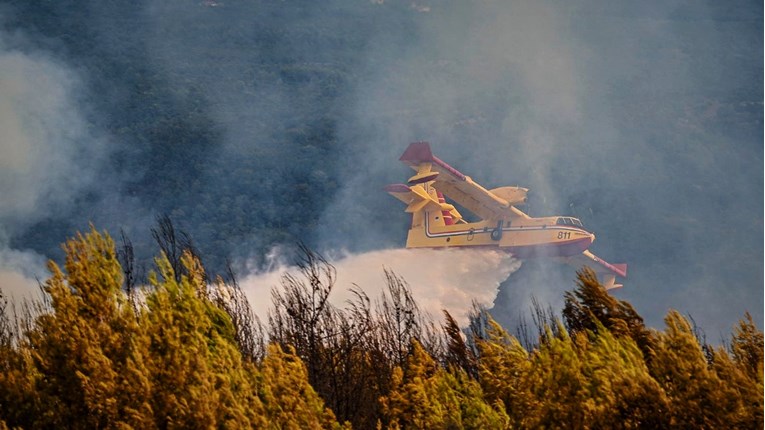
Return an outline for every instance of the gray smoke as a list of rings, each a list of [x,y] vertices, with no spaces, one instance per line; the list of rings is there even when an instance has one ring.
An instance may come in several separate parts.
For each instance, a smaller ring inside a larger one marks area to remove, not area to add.
[[[567,214],[580,217],[599,237],[592,250],[607,261],[631,264],[625,289],[615,294],[634,303],[650,325],[659,326],[669,307],[690,313],[711,337],[726,332],[745,309],[761,321],[762,289],[762,5],[756,2],[653,1],[625,4],[602,1],[333,1],[323,2],[235,1],[203,2],[173,0],[162,2],[85,2],[37,7],[18,3],[17,29],[0,34],[0,225],[5,269],[31,281],[38,271],[18,268],[39,265],[44,257],[28,252],[24,241],[48,236],[58,243],[91,221],[115,235],[121,227],[134,237],[137,251],[152,254],[148,232],[156,214],[167,212],[196,238],[201,249],[215,247],[218,267],[227,256],[243,262],[275,244],[290,245],[301,239],[321,252],[347,248],[352,255],[403,246],[409,221],[399,202],[380,191],[385,184],[404,181],[411,173],[396,160],[411,141],[430,140],[437,155],[485,186],[519,185],[531,188],[531,215]],[[557,309],[563,291],[572,287],[574,273],[526,264],[502,286],[493,312],[510,327],[533,295]],[[22,36],[47,25],[47,35]],[[24,12],[34,13],[37,21],[26,24]]]
[[[602,2],[513,1],[433,4],[413,38],[395,46],[377,46],[370,55],[342,130],[359,155],[348,168],[347,186],[325,212],[326,240],[363,231],[361,247],[388,244],[392,231],[375,231],[375,218],[399,217],[401,244],[408,221],[395,200],[378,204],[379,188],[387,182],[401,182],[410,174],[395,161],[410,141],[430,140],[436,154],[487,187],[518,184],[532,188],[532,215],[569,214],[579,216],[599,237],[592,250],[609,261],[631,264],[625,289],[614,294],[635,304],[650,325],[657,326],[670,307],[692,315],[717,341],[747,309],[761,320],[762,290],[762,150],[761,17],[716,6],[680,1],[623,6]],[[544,268],[506,283],[494,312],[511,326],[518,311],[528,307],[531,296],[558,306],[563,290],[573,287],[574,273]],[[735,129],[722,128],[734,117]],[[761,10],[759,6],[742,2],[741,6]]]
[[[10,234],[56,213],[65,213],[71,206],[72,200],[94,180],[95,167],[101,162],[105,154],[105,146],[102,139],[90,128],[78,96],[83,90],[79,73],[51,53],[34,48],[22,33],[0,33],[0,178],[0,285],[5,293],[17,297],[33,295],[37,289],[37,279],[45,279],[44,257],[31,250],[13,248],[10,244]]]

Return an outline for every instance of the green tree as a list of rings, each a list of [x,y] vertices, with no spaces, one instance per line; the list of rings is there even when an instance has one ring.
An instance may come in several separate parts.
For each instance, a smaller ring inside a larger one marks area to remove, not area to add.
[[[93,229],[66,242],[64,270],[50,262],[51,277],[43,285],[49,304],[36,306],[13,324],[5,301],[0,295],[0,428],[233,428],[312,429],[384,426],[388,428],[683,428],[749,428],[761,426],[763,418],[763,336],[747,313],[735,328],[729,350],[713,347],[704,352],[689,322],[674,310],[667,315],[664,332],[649,332],[631,306],[608,296],[590,271],[580,271],[578,289],[566,295],[565,319],[570,332],[555,318],[541,320],[538,348],[529,351],[488,316],[468,348],[459,328],[447,312],[442,337],[434,338],[403,280],[388,272],[389,291],[374,308],[360,289],[346,310],[331,307],[326,300],[334,280],[334,269],[318,257],[306,262],[305,282],[289,277],[271,322],[274,343],[264,350],[258,334],[248,332],[258,327],[240,290],[219,280],[211,287],[200,262],[189,249],[182,253],[175,268],[164,254],[155,260],[157,269],[135,302],[123,290],[123,274],[111,238]],[[443,345],[443,349],[424,347],[422,341]],[[349,421],[340,426],[336,417]]]
[[[464,371],[473,378],[477,378],[477,359],[475,355],[463,338],[463,334],[457,323],[448,311],[444,310],[445,323],[443,327],[446,343],[446,350],[444,360],[447,366]]]
[[[628,302],[617,299],[610,295],[599,282],[595,273],[592,269],[586,267],[577,272],[577,285],[573,292],[565,292],[565,303],[562,313],[566,327],[570,334],[586,331],[597,332],[603,328],[607,329],[616,336],[629,336],[634,340],[645,356],[648,361],[652,357],[655,340],[650,330],[646,328],[642,318]]]
[[[266,420],[269,424],[265,428],[298,430],[305,429],[319,429],[342,428],[337,422],[332,411],[324,406],[324,402],[311,386],[308,381],[308,373],[305,365],[291,348],[286,352],[277,344],[271,344],[260,368],[261,373],[256,379],[259,394],[264,404]]]
[[[740,369],[754,381],[761,386],[763,385],[763,333],[757,329],[750,314],[746,311],[744,319],[740,320],[734,330],[731,345],[731,349],[735,362]]]
[[[336,428],[338,424],[319,396],[310,388],[304,366],[296,356],[272,349],[260,368],[252,361],[244,361],[238,347],[238,333],[226,308],[211,300],[201,263],[188,251],[181,256],[183,274],[178,278],[165,255],[157,259],[157,273],[150,274],[151,288],[143,291],[143,299],[135,308],[121,288],[123,272],[117,260],[111,238],[92,229],[67,242],[65,272],[51,262],[52,275],[43,289],[50,298],[50,309],[42,309],[30,329],[14,339],[9,333],[5,305],[0,310],[0,425],[30,428]]]
[[[527,375],[531,368],[531,363],[529,354],[515,337],[511,335],[489,316],[487,322],[487,327],[485,337],[476,341],[479,354],[478,368],[479,380],[488,401],[493,404],[498,402],[502,403],[516,426],[523,426],[528,412],[534,407],[535,401],[527,384]]]
[[[670,401],[671,426],[678,428],[725,428],[731,424],[730,417],[735,413],[736,401],[725,395],[725,390],[720,390],[725,384],[708,365],[707,361],[689,322],[676,311],[672,310],[665,316],[666,330],[659,334],[654,358],[650,364],[651,373],[665,391]]]
[[[8,301],[0,290],[0,419],[4,419],[3,423],[12,427],[34,422],[41,407],[40,403],[41,398],[35,387],[39,375],[35,372],[30,349],[27,340],[19,330],[17,316],[9,307]]]
[[[453,374],[441,368],[416,340],[412,340],[411,353],[407,360],[405,370],[399,367],[394,369],[391,392],[382,398],[383,409],[389,428],[434,429],[468,429],[507,428],[508,418],[501,404],[497,404],[493,407],[483,400],[483,393],[479,384],[467,376],[465,372],[458,368]]]
[[[726,427],[732,429],[739,429],[762,428],[763,422],[763,394],[762,385],[753,380],[724,349],[718,347],[712,350],[712,368],[718,377],[721,383],[717,388],[717,396],[721,398],[723,409],[729,412],[726,417]]]
[[[643,355],[631,337],[618,337],[601,326],[597,334],[590,332],[588,342],[577,342],[582,358],[582,373],[586,382],[587,403],[592,415],[586,426],[590,428],[631,429],[642,428],[666,428],[670,423],[668,414],[669,402],[662,388],[651,376],[645,362]],[[581,339],[585,334],[579,334]],[[577,405],[567,405],[575,408]]]
[[[547,327],[546,342],[540,343],[540,348],[531,355],[531,367],[524,381],[533,396],[532,409],[527,411],[521,422],[523,428],[561,428],[566,427],[585,428],[593,419],[595,405],[588,395],[588,382],[583,372],[583,360],[575,344],[564,329],[560,327],[558,336],[553,335],[551,330]]]
[[[121,290],[122,274],[111,238],[98,232],[92,226],[89,234],[79,234],[64,245],[66,274],[53,262],[48,264],[53,276],[45,282],[44,289],[50,298],[52,312],[40,316],[29,336],[29,348],[33,365],[32,373],[42,408],[33,425],[43,427],[89,428],[135,427],[151,428],[151,405],[148,401],[151,385],[145,366],[145,349],[138,335],[140,328],[135,315]]]
[[[154,389],[150,396],[156,423],[160,428],[206,428],[216,426],[239,428],[263,424],[263,406],[249,383],[249,377],[235,342],[236,332],[228,315],[208,298],[204,272],[198,260],[186,251],[181,257],[184,273],[178,281],[169,261],[164,256],[157,259],[158,273],[149,275],[153,289],[146,298],[146,305],[141,314],[141,325],[144,329],[148,353],[147,366]]]

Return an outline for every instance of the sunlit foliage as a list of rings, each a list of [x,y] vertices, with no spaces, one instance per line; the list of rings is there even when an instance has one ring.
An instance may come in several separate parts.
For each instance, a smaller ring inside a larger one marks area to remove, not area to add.
[[[129,286],[111,237],[93,229],[66,242],[63,268],[50,262],[51,277],[42,284],[45,301],[17,309],[0,295],[0,428],[259,428],[288,429],[365,428],[396,429],[610,428],[763,428],[763,335],[747,313],[734,329],[728,348],[701,344],[690,320],[674,310],[666,314],[664,331],[648,329],[629,303],[612,298],[587,268],[579,273],[576,288],[567,294],[561,321],[551,313],[538,321],[538,340],[527,348],[483,311],[480,323],[464,334],[447,310],[441,332],[419,309],[405,280],[386,270],[387,291],[378,298],[368,298],[359,287],[345,309],[333,306],[328,299],[335,285],[335,268],[320,256],[303,247],[300,276],[284,276],[266,331],[261,328],[234,281],[209,280],[192,248],[183,246],[173,263],[162,248],[146,287]]]
[[[144,291],[145,299],[135,309],[121,289],[122,275],[112,240],[106,235],[92,230],[65,243],[66,261],[63,272],[54,262],[49,265],[52,275],[43,287],[50,298],[50,309],[38,317],[30,331],[21,335],[15,344],[6,341],[0,352],[0,416],[9,427],[43,428],[330,428],[337,425],[332,412],[324,408],[322,400],[308,384],[303,363],[291,353],[272,348],[260,364],[243,360],[236,342],[236,331],[228,313],[209,298],[203,268],[189,251],[181,256],[184,274],[178,278],[164,254],[157,259],[157,271],[151,277],[151,286]]]

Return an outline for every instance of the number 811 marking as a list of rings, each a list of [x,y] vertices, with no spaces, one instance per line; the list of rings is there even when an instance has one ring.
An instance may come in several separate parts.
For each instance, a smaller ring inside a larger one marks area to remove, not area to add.
[[[557,238],[560,239],[569,239],[571,235],[571,232],[569,232],[559,231],[557,234]]]

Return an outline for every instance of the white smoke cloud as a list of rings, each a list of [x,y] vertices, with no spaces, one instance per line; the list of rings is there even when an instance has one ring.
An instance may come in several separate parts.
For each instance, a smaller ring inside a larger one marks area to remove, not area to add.
[[[371,299],[378,299],[386,289],[384,268],[391,270],[406,281],[411,288],[413,296],[422,310],[440,321],[442,309],[448,310],[461,326],[468,323],[467,315],[474,301],[490,307],[496,297],[500,283],[521,267],[521,262],[505,253],[492,250],[470,250],[390,249],[343,256],[329,260],[337,270],[337,283],[330,296],[330,302],[342,309],[351,298],[350,288],[357,284]],[[255,312],[261,319],[265,318],[271,305],[271,289],[279,290],[281,277],[287,272],[300,278],[298,270],[295,266],[282,266],[275,270],[252,274],[243,279],[240,283]]]
[[[47,215],[49,210],[58,210],[67,205],[73,194],[89,181],[95,169],[80,169],[101,151],[89,145],[93,140],[77,103],[77,94],[80,84],[76,74],[65,66],[39,53],[26,53],[20,50],[3,49],[3,40],[0,34],[0,128],[2,135],[0,147],[0,220],[6,223],[28,223]]]
[[[0,249],[0,289],[3,295],[18,303],[25,299],[35,299],[39,290],[39,281],[43,280],[43,275],[46,271],[43,257],[31,251],[22,251],[10,249]]]
[[[102,142],[94,137],[79,100],[82,89],[81,80],[76,72],[46,52],[29,49],[22,36],[0,33],[0,286],[6,294],[18,297],[34,295],[37,289],[37,278],[45,279],[44,258],[33,252],[10,248],[7,232],[18,231],[54,213],[65,213],[74,197],[92,180],[100,157],[104,154]]]

